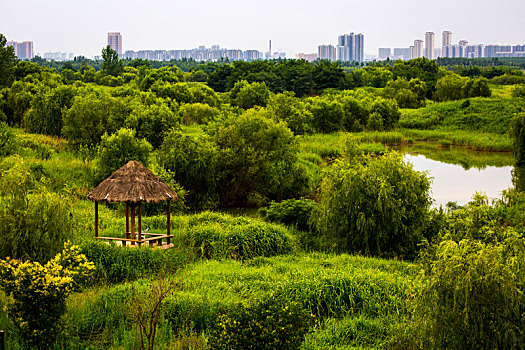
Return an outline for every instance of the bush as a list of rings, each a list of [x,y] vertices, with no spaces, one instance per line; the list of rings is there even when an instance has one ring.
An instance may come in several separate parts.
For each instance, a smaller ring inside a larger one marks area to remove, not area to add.
[[[220,112],[216,107],[212,107],[206,104],[198,103],[193,104],[186,104],[182,105],[179,109],[179,113],[182,118],[183,123],[186,125],[190,125],[195,123],[200,124],[207,124],[207,123],[215,120],[219,116]]]
[[[525,342],[525,320],[523,316],[525,309],[525,271],[523,264],[525,257],[525,246],[523,238],[512,229],[507,229],[507,236],[504,240],[491,244],[469,239],[459,241],[445,240],[440,243],[434,259],[424,261],[426,268],[423,277],[423,288],[417,302],[415,329],[419,329],[423,348],[450,348],[465,349],[469,348],[486,349],[503,348],[508,349],[521,348]]]
[[[214,349],[298,349],[310,327],[314,322],[314,317],[297,303],[281,299],[276,299],[272,297],[268,297],[249,306],[238,305],[219,314],[217,326],[211,332],[209,342]]]
[[[16,149],[16,140],[14,135],[12,131],[9,127],[5,122],[0,122],[0,157],[4,157],[9,155],[13,153]]]
[[[290,200],[285,200],[279,203],[272,201],[268,207],[259,209],[259,213],[268,221],[282,223],[287,225],[294,226],[300,230],[307,231],[309,230],[309,223],[310,216],[315,206],[315,201],[308,199],[302,199],[298,200],[294,199],[288,199]]]
[[[51,348],[58,333],[59,320],[66,309],[66,299],[68,295],[80,288],[93,271],[94,265],[81,254],[77,246],[66,244],[63,251],[43,266],[37,262],[13,260],[12,259],[0,260],[0,287],[5,291],[9,298],[6,308],[7,313],[28,345],[40,349],[47,349]]]
[[[285,227],[257,220],[242,217],[236,218],[223,214],[206,212],[190,217],[187,228],[183,234],[182,239],[183,246],[191,249],[196,256],[207,258],[230,258],[242,260],[260,256],[271,256],[289,253],[295,248],[295,239]]]
[[[68,199],[53,192],[49,192],[47,188],[40,184],[28,165],[19,158],[15,158],[14,163],[9,169],[2,171],[0,179],[0,234],[2,238],[0,242],[0,258],[10,257],[20,259],[29,259],[41,262],[46,262],[61,250],[65,241],[73,237],[75,222],[71,211],[72,205]]]
[[[152,147],[145,139],[139,140],[135,137],[135,130],[123,128],[111,135],[103,134],[98,154],[98,179],[102,180],[110,176],[113,172],[117,170],[128,162],[133,160],[137,161],[145,166],[148,166],[149,158]]]
[[[378,158],[357,155],[351,160],[338,160],[327,169],[320,187],[319,202],[312,215],[313,224],[325,240],[338,250],[357,252],[374,255],[398,255],[406,257],[414,257],[419,242],[422,238],[421,227],[427,217],[431,200],[429,195],[430,181],[425,173],[414,171],[411,164],[403,160],[402,156],[393,151]]]
[[[186,258],[176,250],[173,249],[164,251],[147,247],[142,247],[139,249],[127,249],[113,245],[109,245],[103,242],[89,240],[84,242],[80,246],[80,252],[86,256],[88,260],[93,262],[96,268],[95,275],[95,282],[102,284],[112,284],[135,280],[141,277],[148,276],[164,271],[168,268],[175,269],[184,263]]]
[[[517,98],[522,97],[520,98],[525,98],[525,84],[520,84],[522,85],[517,85],[513,88],[512,93],[512,97],[516,97]]]

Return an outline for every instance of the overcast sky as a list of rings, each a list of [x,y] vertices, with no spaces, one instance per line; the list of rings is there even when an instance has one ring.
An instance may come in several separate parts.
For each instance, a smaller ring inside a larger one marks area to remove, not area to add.
[[[424,40],[425,31],[436,32],[436,47],[441,47],[441,31],[452,30],[454,44],[463,38],[472,43],[495,44],[525,44],[525,0],[501,0],[497,1],[477,0],[357,0],[203,0],[199,1],[137,0],[0,0],[0,31],[10,40],[20,41],[33,40],[35,53],[62,51],[91,57],[100,54],[101,48],[107,44],[107,32],[114,31],[120,32],[123,37],[123,50],[160,49],[188,49],[203,45],[209,46],[216,44],[226,48],[268,50],[268,39],[272,40],[273,51],[285,51],[291,58],[298,52],[315,53],[319,44],[337,44],[337,35],[352,32],[365,34],[365,53],[376,55],[378,47],[409,47],[415,38]]]

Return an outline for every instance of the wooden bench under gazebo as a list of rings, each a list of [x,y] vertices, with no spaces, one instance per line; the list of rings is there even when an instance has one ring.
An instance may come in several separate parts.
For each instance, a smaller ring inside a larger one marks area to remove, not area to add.
[[[132,245],[138,244],[139,246],[144,243],[155,244],[162,246],[164,238],[168,246],[171,242],[171,220],[170,216],[171,208],[171,202],[178,199],[177,193],[172,189],[160,178],[156,176],[148,169],[136,161],[131,161],[116,171],[108,178],[99,184],[87,197],[95,202],[95,238],[106,240],[120,241],[124,247],[128,242]],[[125,238],[111,237],[99,237],[99,226],[98,203],[103,201],[108,202],[117,202],[126,203],[126,229]],[[167,233],[163,234],[142,232],[142,202],[149,203],[167,201]],[[136,233],[135,218],[135,210],[138,209],[138,228]]]

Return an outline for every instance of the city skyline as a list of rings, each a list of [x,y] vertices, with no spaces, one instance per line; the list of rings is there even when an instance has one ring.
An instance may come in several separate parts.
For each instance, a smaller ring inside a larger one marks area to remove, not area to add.
[[[244,50],[253,49],[265,51],[270,38],[275,51],[286,51],[288,58],[299,52],[316,53],[318,45],[325,44],[337,45],[334,39],[335,34],[353,32],[366,34],[365,54],[376,54],[379,47],[405,47],[428,31],[440,33],[444,30],[451,30],[458,39],[467,39],[473,43],[498,44],[519,44],[523,36],[525,2],[516,0],[504,0],[495,7],[491,3],[468,0],[461,2],[447,0],[420,2],[405,0],[390,2],[382,0],[373,3],[329,0],[322,3],[311,0],[251,1],[229,0],[222,2],[203,1],[197,10],[189,3],[174,3],[164,0],[107,1],[97,0],[88,3],[68,2],[50,0],[44,3],[34,0],[4,0],[0,17],[0,32],[13,41],[34,41],[34,52],[50,52],[63,51],[91,57],[97,55],[106,44],[107,32],[120,32],[124,38],[123,50],[172,49],[185,49],[218,44],[223,47],[229,47]],[[23,14],[25,20],[21,20],[14,13]],[[357,14],[351,17],[349,26],[348,13]]]

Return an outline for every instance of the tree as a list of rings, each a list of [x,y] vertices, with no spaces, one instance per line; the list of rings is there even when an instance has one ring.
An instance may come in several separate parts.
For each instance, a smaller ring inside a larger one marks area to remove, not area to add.
[[[137,138],[144,138],[155,148],[159,147],[163,142],[164,134],[168,130],[173,127],[179,125],[179,119],[173,111],[164,104],[154,104],[147,106],[140,104],[138,108],[135,109],[125,121],[125,127],[136,130]]]
[[[442,78],[437,81],[434,97],[437,101],[458,100],[467,97],[465,93],[467,84],[469,82],[469,78],[463,77],[453,73],[454,74],[449,74]]]
[[[515,116],[511,123],[511,133],[513,141],[513,151],[515,158],[515,164],[519,167],[525,167],[525,111]]]
[[[216,184],[217,170],[216,172],[217,154],[216,148],[208,135],[200,136],[185,135],[182,131],[175,128],[171,128],[165,137],[163,143],[158,152],[158,160],[161,166],[174,175],[174,179],[184,187],[188,192],[187,203],[194,208],[204,208],[215,207],[217,203]]]
[[[123,72],[124,68],[123,64],[121,60],[119,60],[117,52],[108,45],[102,49],[102,59],[103,57],[102,69],[104,73],[108,75],[117,76]]]
[[[259,82],[249,83],[244,80],[236,83],[232,90],[230,92],[230,96],[233,104],[244,109],[252,108],[256,106],[265,107],[270,97],[270,91],[267,87],[265,83],[257,83]]]
[[[98,179],[101,180],[110,176],[113,172],[117,170],[128,162],[134,160],[139,162],[145,166],[148,166],[150,153],[153,147],[144,139],[139,140],[135,136],[136,132],[131,129],[122,128],[112,135],[103,134],[98,155]]]
[[[350,159],[338,160],[326,170],[320,186],[319,205],[315,207],[311,221],[327,245],[340,251],[355,252],[378,256],[390,256],[394,255],[413,258],[422,237],[421,228],[427,217],[431,200],[429,195],[430,181],[425,173],[413,170],[412,165],[404,160],[400,154],[392,152],[380,157],[364,156],[358,153]]]
[[[164,272],[144,288],[137,283],[132,284],[132,297],[129,301],[126,310],[135,325],[139,328],[140,340],[140,350],[153,350],[154,348],[158,325],[164,312],[163,301],[174,293],[176,290],[181,288],[182,279],[175,279],[172,277],[166,276],[167,272]],[[147,348],[145,345],[145,339],[147,343]]]
[[[75,97],[72,106],[64,113],[64,124],[62,133],[73,146],[85,145],[89,146],[93,146],[99,143],[103,134],[106,132],[110,133],[114,132],[123,126],[126,119],[130,115],[129,106],[124,99],[112,97],[105,93],[99,93],[97,94],[81,94]]]
[[[332,101],[326,98],[321,97],[317,97],[310,100],[312,101],[308,108],[312,115],[312,125],[317,132],[328,133],[341,130],[344,116],[344,112],[341,103],[337,101]]]
[[[223,205],[230,206],[235,205],[244,206],[248,204],[259,205],[269,197],[277,198],[288,184],[295,180],[292,175],[297,157],[297,152],[294,135],[284,122],[278,123],[269,118],[267,111],[250,110],[240,116],[233,116],[213,131],[213,137],[218,149],[218,191]]]
[[[296,135],[307,134],[313,132],[311,125],[312,117],[312,113],[308,111],[304,103],[300,99],[296,98],[293,92],[283,92],[285,93],[275,95],[271,97],[268,104],[268,108],[277,119],[277,120],[286,122],[288,126]]]
[[[15,54],[13,46],[6,46],[7,40],[5,36],[0,33],[0,87],[2,86],[9,87],[14,79],[14,74],[13,69],[18,60]]]

